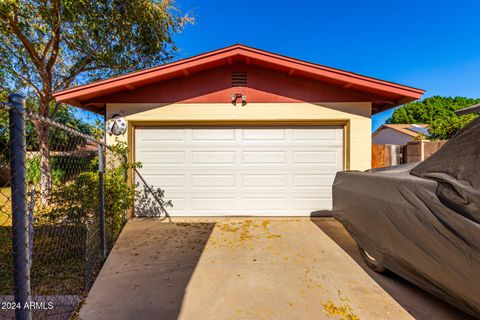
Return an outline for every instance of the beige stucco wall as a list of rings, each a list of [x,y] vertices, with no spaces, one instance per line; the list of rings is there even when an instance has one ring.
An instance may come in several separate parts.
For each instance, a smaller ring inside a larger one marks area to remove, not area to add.
[[[371,102],[350,102],[348,103],[250,103],[244,106],[239,105],[235,106],[230,103],[200,104],[107,104],[107,119],[116,113],[123,115],[131,124],[140,125],[142,121],[152,123],[158,121],[160,126],[162,121],[182,121],[186,122],[195,121],[216,121],[223,123],[230,121],[243,121],[251,123],[253,121],[309,121],[321,123],[334,122],[348,123],[346,127],[346,142],[345,159],[346,169],[363,170],[370,168],[371,164]],[[119,139],[128,142],[128,132]],[[114,137],[108,137],[106,142],[110,143],[114,142]]]

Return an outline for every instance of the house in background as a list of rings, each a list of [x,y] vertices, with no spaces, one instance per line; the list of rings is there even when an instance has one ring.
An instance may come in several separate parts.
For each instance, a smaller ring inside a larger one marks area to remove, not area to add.
[[[479,113],[480,111],[480,103],[460,110],[455,111],[458,117],[459,116],[475,113]]]
[[[384,124],[373,133],[372,138],[372,144],[384,144],[401,145],[405,145],[411,141],[417,140],[423,136],[428,138],[429,134],[428,129],[428,124]]]
[[[128,131],[119,138],[129,144],[129,161],[140,161],[143,165],[140,171],[149,184],[164,189],[166,199],[172,200],[174,207],[168,211],[171,216],[221,216],[232,215],[309,216],[312,211],[331,208],[332,200],[331,188],[336,172],[349,169],[364,170],[371,167],[371,115],[420,98],[423,90],[320,65],[241,45],[235,45],[156,67],[54,93],[56,100],[106,115],[108,119],[117,113],[128,121]],[[114,137],[107,137],[107,143],[114,143]]]

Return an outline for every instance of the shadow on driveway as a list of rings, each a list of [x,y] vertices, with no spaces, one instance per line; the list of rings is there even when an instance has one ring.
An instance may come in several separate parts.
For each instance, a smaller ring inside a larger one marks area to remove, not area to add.
[[[80,319],[178,319],[187,286],[214,227],[215,222],[173,223],[163,223],[152,218],[128,222],[102,269],[80,312]]]
[[[360,266],[367,272],[369,276],[373,279],[392,297],[406,310],[414,317],[421,320],[474,320],[475,318],[457,309],[407,281],[392,272],[387,272],[383,274],[376,273],[367,266],[361,257],[357,246],[355,242],[341,224],[333,218],[318,218],[327,215],[321,214],[311,218],[312,222],[343,249]]]

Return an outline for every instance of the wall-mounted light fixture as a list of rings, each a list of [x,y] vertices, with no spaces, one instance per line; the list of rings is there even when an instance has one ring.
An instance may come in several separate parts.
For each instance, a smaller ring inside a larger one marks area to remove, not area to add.
[[[232,104],[236,105],[237,102],[240,98],[243,106],[247,104],[247,98],[245,94],[243,93],[233,93],[231,99]]]

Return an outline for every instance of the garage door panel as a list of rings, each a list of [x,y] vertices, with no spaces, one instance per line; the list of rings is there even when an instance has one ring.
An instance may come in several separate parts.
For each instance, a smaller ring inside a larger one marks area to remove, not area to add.
[[[338,166],[338,151],[330,151],[293,151],[293,165],[303,165],[307,164],[320,165],[329,165]]]
[[[311,210],[311,208],[321,208],[317,210],[326,209],[328,210],[331,209],[331,199],[328,197],[323,198],[319,197],[299,197],[293,199],[293,210]]]
[[[322,141],[320,142],[329,141],[339,141],[338,129],[334,128],[299,128],[293,131],[293,140],[296,141]]]
[[[181,174],[166,174],[144,173],[142,176],[152,185],[158,186],[162,186],[162,188],[184,188],[186,179],[185,175]]]
[[[165,190],[165,198],[172,200],[174,207],[168,211],[172,215],[184,216],[221,215],[309,215],[313,211],[331,208],[331,187],[336,171],[343,169],[343,129],[339,127],[288,127],[206,128],[136,128],[135,141],[136,145],[135,160],[144,163],[140,171],[148,183]]]
[[[315,187],[313,188],[303,188],[305,189],[299,188],[299,189],[290,195],[292,199],[305,197],[303,198],[318,198],[327,199],[331,200],[331,187]]]
[[[251,165],[257,164],[268,165],[273,164],[277,165],[282,164],[286,164],[286,151],[261,151],[259,150],[255,151],[242,151],[242,163],[248,165],[253,164]]]
[[[287,178],[287,174],[243,174],[242,177],[242,187],[246,189],[265,188],[265,187],[274,188],[286,188],[288,184]]]
[[[199,189],[204,188],[210,188],[214,187],[216,188],[220,187],[225,188],[225,187],[234,188],[236,185],[236,175],[232,174],[191,174],[191,187]]]
[[[192,208],[199,210],[225,210],[234,211],[236,208],[236,197],[202,197],[200,198],[191,198],[191,204]]]
[[[199,142],[206,143],[204,142],[211,143],[215,143],[220,140],[223,141],[235,141],[236,139],[235,129],[218,129],[214,130],[208,129],[192,129],[192,143]]]
[[[247,210],[259,210],[257,211],[266,210],[278,210],[283,213],[287,208],[287,199],[284,197],[247,197],[249,196],[243,198],[243,208]]]
[[[231,165],[235,164],[236,160],[235,151],[192,151],[191,156],[192,154],[191,160],[192,158],[192,165]]]
[[[142,159],[141,162],[145,165],[166,165],[164,164],[173,165],[171,164],[178,165],[185,165],[185,151],[152,151],[140,150],[136,158]]]
[[[185,137],[186,131],[184,130],[159,129],[158,129],[150,129],[146,130],[136,130],[136,138],[141,141],[142,141],[142,145],[154,144],[155,145],[159,143],[177,142],[181,141],[185,141]]]
[[[305,173],[307,174],[293,174],[293,185],[296,189],[300,188],[331,187],[333,183],[335,176],[334,174],[311,174]]]
[[[179,212],[183,211],[187,209],[186,202],[187,204],[187,200],[183,197],[169,197],[168,199],[172,201],[173,207],[168,209],[169,212],[174,210],[175,211],[179,211]]]
[[[257,141],[264,141],[286,140],[286,129],[281,128],[283,129],[272,129],[268,130],[260,129],[245,129],[241,130],[243,140],[248,141],[252,140]]]

